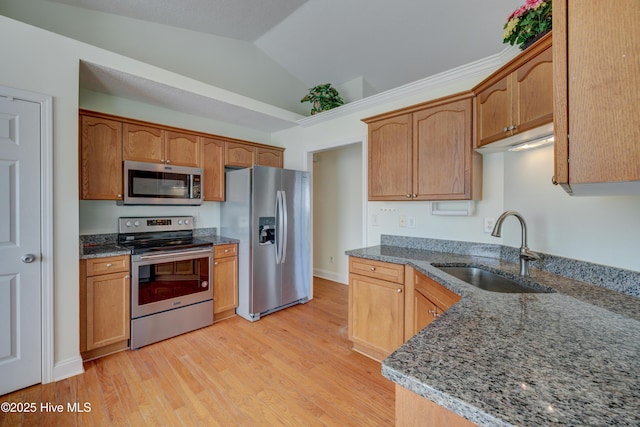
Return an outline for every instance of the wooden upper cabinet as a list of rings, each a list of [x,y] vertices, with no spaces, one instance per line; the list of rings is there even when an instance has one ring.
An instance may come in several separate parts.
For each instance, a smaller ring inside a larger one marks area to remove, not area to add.
[[[640,38],[637,30],[640,19],[640,8],[637,0],[594,0],[581,2],[561,0],[554,3],[553,19],[554,37],[553,52],[555,88],[554,98],[555,164],[555,179],[568,192],[575,195],[640,194],[640,126],[638,122],[640,115]]]
[[[256,152],[256,164],[264,166],[269,166],[273,167],[282,168],[283,166],[283,150],[281,149],[257,147]]]
[[[225,141],[225,152],[226,160],[225,165],[233,167],[250,167],[255,164],[256,154],[256,148],[255,146],[232,141]]]
[[[109,200],[121,200],[123,196],[122,136],[122,126],[121,122],[104,118],[80,115],[80,199]]]
[[[250,144],[239,141],[235,141],[227,140],[225,146],[225,165],[232,167],[250,167],[254,165],[258,165],[283,168],[283,161],[284,149],[277,147],[268,147]]]
[[[202,145],[202,137],[192,134],[173,131],[165,131],[165,163],[178,166],[201,167],[202,165],[201,157]]]
[[[410,200],[412,195],[412,114],[408,113],[378,121],[368,122],[368,193],[369,200]]]
[[[225,162],[224,158],[225,152],[225,141],[221,139],[204,137],[203,140],[203,190],[204,201],[223,201],[225,197],[225,177],[224,172]]]
[[[477,143],[478,147],[530,130],[553,121],[553,90],[552,35],[549,33],[474,88],[476,96],[476,113]]]
[[[201,138],[197,135],[132,123],[124,123],[124,160],[171,164],[171,165],[197,167],[201,167],[201,150],[202,145]]]
[[[164,163],[164,132],[162,129],[144,125],[129,123],[124,122],[124,144],[123,148],[124,160],[159,163]]]
[[[422,200],[457,199],[471,199],[471,163],[473,154],[472,125],[472,98],[465,99],[430,108],[413,113],[414,154],[413,159],[414,166],[413,185],[414,199]]]
[[[399,111],[396,116],[394,112],[364,120],[369,126],[369,200],[459,200],[476,199],[481,197],[481,156],[473,151],[473,105],[471,92],[466,92],[415,106]]]

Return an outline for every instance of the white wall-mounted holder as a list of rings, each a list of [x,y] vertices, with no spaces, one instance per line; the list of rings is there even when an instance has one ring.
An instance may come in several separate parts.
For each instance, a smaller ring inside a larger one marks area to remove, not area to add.
[[[438,207],[441,202],[431,201],[431,215],[442,216],[473,216],[475,208],[475,204],[473,200],[470,200],[465,202],[447,202],[447,204],[454,203],[466,203],[466,209],[445,209]]]

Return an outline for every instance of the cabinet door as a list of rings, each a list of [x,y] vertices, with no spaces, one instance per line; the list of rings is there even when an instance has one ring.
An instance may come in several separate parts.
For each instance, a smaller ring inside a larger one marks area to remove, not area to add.
[[[413,184],[414,199],[435,200],[469,199],[471,194],[472,114],[472,98],[413,112],[414,151],[413,156],[414,169]]]
[[[368,128],[368,158],[369,200],[409,200],[412,196],[412,114],[406,114],[371,123]]]
[[[413,301],[414,307],[413,330],[413,334],[417,333],[429,324],[434,321],[439,310],[437,306],[423,294],[418,291],[414,291]]]
[[[251,167],[255,162],[256,151],[255,146],[230,141],[226,141],[225,150],[225,165],[235,167]]]
[[[404,285],[384,281],[354,274],[350,274],[349,287],[349,339],[355,343],[360,343],[375,350],[379,355],[388,355],[399,347],[404,341]]]
[[[512,74],[512,95],[513,105],[512,115],[515,125],[514,134],[530,130],[553,121],[553,77],[552,50],[551,46],[529,60]]]
[[[478,147],[482,146],[501,139],[507,136],[507,128],[512,124],[512,114],[510,86],[511,86],[511,76],[506,76],[479,92],[476,99],[477,117],[477,143]]]
[[[202,166],[201,156],[202,144],[202,138],[196,135],[183,133],[173,131],[164,131],[165,145],[165,163],[178,166],[198,167]]]
[[[80,144],[80,198],[87,200],[121,200],[123,196],[123,179],[122,124],[118,121],[88,116],[80,116],[80,125],[81,129]]]
[[[638,123],[640,99],[640,61],[637,56],[640,51],[640,38],[637,33],[640,11],[637,0],[594,0],[579,2],[558,1],[554,6],[553,20],[554,30],[554,67],[555,101],[554,117],[555,137],[555,179],[570,192],[577,193],[577,188],[570,186],[583,184],[621,183],[614,190],[622,190],[616,194],[638,194],[638,187],[633,185],[633,181],[640,181],[640,127]],[[586,185],[579,188],[587,194],[607,194],[607,185]]]
[[[164,130],[150,126],[128,123],[124,123],[124,160],[140,161],[158,163],[163,163],[165,159],[164,146]]]
[[[214,314],[234,309],[238,306],[238,260],[236,256],[222,258],[215,259],[214,264]]]
[[[281,150],[264,148],[265,147],[257,147],[256,151],[257,155],[256,164],[264,166],[269,166],[273,167],[282,168],[283,166],[283,153]]]
[[[203,192],[204,200],[209,201],[224,201],[225,195],[224,172],[224,154],[225,140],[204,137],[203,142]]]
[[[86,329],[86,349],[90,350],[128,339],[130,338],[130,279],[128,273],[116,273],[89,277],[86,281],[86,308],[87,312]]]

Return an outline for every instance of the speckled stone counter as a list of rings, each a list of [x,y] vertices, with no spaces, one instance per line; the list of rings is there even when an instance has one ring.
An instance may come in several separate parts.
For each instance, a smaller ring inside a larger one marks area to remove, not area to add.
[[[383,245],[346,252],[351,256],[410,265],[463,297],[459,302],[384,360],[382,366],[383,375],[398,384],[482,426],[534,426],[567,425],[575,426],[640,425],[640,299],[634,296],[636,288],[626,294],[538,269],[532,267],[531,278],[554,293],[505,294],[485,291],[471,286],[436,268],[432,264],[474,265],[518,275],[518,264],[495,257],[493,252],[474,249],[463,254]]]
[[[80,259],[96,258],[131,254],[130,250],[117,244],[117,234],[98,234],[94,235],[80,235]],[[207,228],[205,229],[198,229],[194,230],[194,236],[202,240],[210,241],[214,246],[218,245],[234,243],[239,243],[239,240],[217,235],[215,228]]]

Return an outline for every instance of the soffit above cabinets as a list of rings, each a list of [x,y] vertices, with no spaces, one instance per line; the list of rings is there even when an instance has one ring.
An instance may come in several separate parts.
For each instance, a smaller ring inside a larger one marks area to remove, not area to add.
[[[173,80],[170,85],[90,62],[80,61],[79,84],[80,88],[144,103],[236,125],[264,132],[274,132],[297,126],[297,121],[304,116],[218,88],[177,75],[172,76],[172,79],[184,80],[184,86],[194,88],[189,90],[179,88]]]

